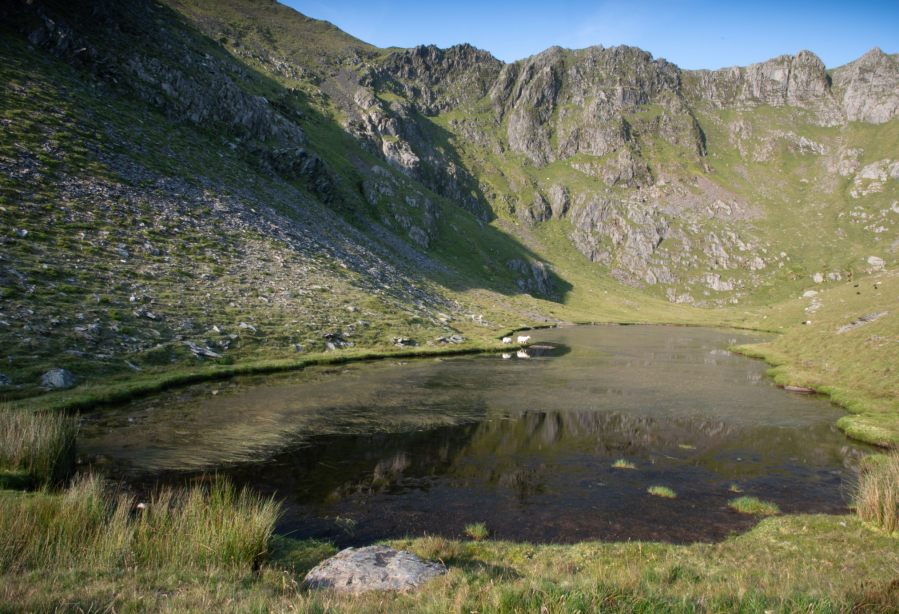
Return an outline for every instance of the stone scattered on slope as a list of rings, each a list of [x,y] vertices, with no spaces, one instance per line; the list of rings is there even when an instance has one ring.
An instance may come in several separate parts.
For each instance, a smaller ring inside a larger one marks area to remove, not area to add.
[[[886,312],[881,312],[869,314],[862,316],[857,320],[852,322],[848,325],[842,326],[837,331],[837,335],[848,331],[852,329],[874,321],[881,317],[892,314],[891,310]]]
[[[204,356],[212,358],[222,358],[222,355],[203,347],[196,344],[190,341],[182,341],[183,344],[187,346],[190,351],[197,357]]]
[[[66,388],[70,387],[75,383],[77,378],[71,373],[63,369],[54,369],[44,374],[41,379],[43,385],[58,388]]]
[[[447,568],[440,562],[424,561],[414,554],[404,551],[400,551],[381,545],[377,545],[361,548],[349,548],[326,560],[314,568],[306,575],[305,580],[311,588],[329,589],[342,593],[357,594],[373,590],[386,591],[390,590],[403,591],[411,591],[430,579],[447,573]]]

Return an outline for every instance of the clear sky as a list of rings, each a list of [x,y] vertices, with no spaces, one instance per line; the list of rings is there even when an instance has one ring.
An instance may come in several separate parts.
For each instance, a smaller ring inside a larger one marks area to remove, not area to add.
[[[714,68],[747,64],[808,49],[816,53],[830,68],[855,60],[876,45],[889,54],[899,53],[899,0],[819,1],[764,0],[759,2],[637,0],[632,2],[599,0],[520,1],[454,0],[440,2],[395,0],[279,0],[310,17],[327,20],[352,35],[378,47],[411,47],[421,44],[434,44],[442,48],[467,42],[509,63],[556,45],[575,49],[599,44],[610,46],[623,44],[640,47],[685,69]]]

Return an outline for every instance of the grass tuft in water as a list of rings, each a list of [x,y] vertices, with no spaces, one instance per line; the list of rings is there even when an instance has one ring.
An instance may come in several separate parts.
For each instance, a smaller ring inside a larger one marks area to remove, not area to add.
[[[781,513],[777,504],[762,501],[756,497],[748,496],[743,496],[730,501],[728,505],[738,512],[759,515],[773,515]]]
[[[899,531],[899,452],[886,455],[878,455],[877,462],[866,463],[859,477],[855,492],[855,503],[858,515],[862,520],[871,522],[883,529],[890,534]]]
[[[114,492],[99,478],[89,477],[77,481],[62,495],[31,496],[15,493],[0,497],[0,572],[69,568],[83,566],[99,569],[123,566],[150,569],[164,568],[175,562],[185,568],[231,567],[238,568],[258,566],[267,554],[275,522],[280,514],[280,505],[245,490],[239,492],[227,480],[217,480],[208,488],[196,488],[184,491],[167,488],[159,490],[147,503],[136,504],[134,497]]]
[[[635,464],[631,462],[624,459],[619,459],[614,462],[612,466],[614,468],[619,468],[634,469],[636,468]]]
[[[76,462],[76,447],[77,417],[56,413],[16,411],[0,405],[0,485],[25,487],[59,483],[68,478],[74,470]]]
[[[647,489],[647,493],[657,496],[668,498],[676,498],[676,493],[672,489],[662,486],[652,486]]]
[[[465,533],[477,541],[485,539],[489,533],[484,523],[477,523],[467,524],[465,527]]]
[[[742,493],[743,491],[741,487],[739,485],[735,484],[731,484],[729,488],[729,491],[735,493]]]

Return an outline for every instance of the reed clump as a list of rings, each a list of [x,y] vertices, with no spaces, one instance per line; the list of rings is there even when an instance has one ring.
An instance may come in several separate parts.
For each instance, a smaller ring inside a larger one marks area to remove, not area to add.
[[[55,412],[38,412],[16,411],[6,406],[0,406],[0,481],[6,482],[16,478],[25,486],[36,486],[61,483],[73,474],[76,462],[77,417]]]
[[[775,515],[780,513],[779,507],[773,503],[764,501],[752,496],[743,496],[729,501],[728,505],[737,511],[743,513],[758,515]]]
[[[476,523],[466,524],[465,529],[465,533],[477,541],[483,540],[488,536],[489,532],[484,523]]]
[[[899,453],[894,452],[890,454],[878,455],[876,462],[866,463],[859,477],[855,494],[855,502],[858,515],[862,520],[870,522],[890,533],[899,532]]]
[[[666,498],[675,498],[677,494],[673,490],[667,487],[661,486],[652,486],[647,489],[647,492],[650,494]]]
[[[63,495],[34,494],[6,492],[0,499],[0,572],[85,567],[104,569],[127,567],[164,568],[173,565],[201,569],[212,567],[257,567],[266,558],[275,523],[280,515],[280,504],[245,490],[238,491],[227,480],[217,480],[207,488],[198,487],[186,490],[160,489],[146,503],[138,505],[132,496],[115,492],[99,478],[88,477],[75,481]]]

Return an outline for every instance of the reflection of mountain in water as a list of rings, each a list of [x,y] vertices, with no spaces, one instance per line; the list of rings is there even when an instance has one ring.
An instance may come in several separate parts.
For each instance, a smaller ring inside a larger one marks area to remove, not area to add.
[[[755,475],[780,462],[814,466],[854,466],[858,459],[857,448],[833,445],[839,438],[830,427],[820,425],[800,433],[768,428],[748,429],[709,420],[688,421],[629,417],[616,413],[592,412],[524,412],[504,418],[467,425],[409,433],[340,436],[316,438],[311,445],[277,456],[270,464],[245,466],[235,472],[243,480],[257,484],[282,484],[278,491],[284,493],[283,485],[289,483],[291,492],[303,503],[335,502],[352,496],[431,488],[432,482],[449,478],[460,484],[478,480],[514,491],[521,500],[546,492],[546,486],[539,480],[553,471],[539,471],[521,464],[539,463],[542,467],[589,458],[589,462],[609,463],[619,458],[639,459],[657,465],[682,459],[716,472],[729,465],[739,476]],[[741,455],[748,459],[745,463],[733,460]]]
[[[748,492],[776,502],[786,511],[838,512],[845,509],[841,493],[844,466],[854,466],[864,451],[846,444],[838,432],[823,424],[803,430],[735,426],[724,421],[637,418],[613,412],[520,412],[505,418],[484,420],[474,424],[405,433],[331,436],[312,439],[309,445],[278,456],[268,463],[246,465],[227,472],[238,482],[286,498],[287,512],[283,529],[305,537],[328,538],[345,545],[410,534],[460,535],[465,522],[482,521],[507,539],[570,541],[586,539],[664,539],[682,541],[724,538],[732,529],[750,526],[755,520],[728,512],[729,486],[736,481]],[[663,505],[644,491],[651,484],[668,485],[679,495]],[[346,535],[333,520],[351,517],[358,528]],[[612,462],[622,457],[636,464],[635,470],[612,468]]]

